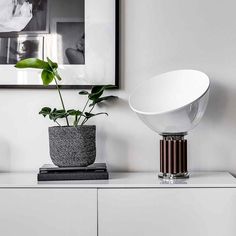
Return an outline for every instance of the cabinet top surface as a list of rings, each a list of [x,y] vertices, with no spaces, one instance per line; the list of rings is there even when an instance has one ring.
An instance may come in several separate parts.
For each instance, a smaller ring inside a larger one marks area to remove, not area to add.
[[[37,173],[19,173],[14,172],[10,173],[0,173],[0,188],[236,188],[236,179],[232,175],[227,172],[192,172],[189,179],[169,180],[165,180],[159,179],[156,172],[116,172],[110,173],[110,180],[76,181],[61,181],[39,182],[37,180]]]

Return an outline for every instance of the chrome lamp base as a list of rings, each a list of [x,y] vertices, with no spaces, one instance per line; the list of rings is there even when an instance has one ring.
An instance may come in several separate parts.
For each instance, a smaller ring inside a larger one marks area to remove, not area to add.
[[[189,173],[187,172],[185,173],[170,174],[168,173],[159,173],[158,176],[159,178],[164,179],[185,179],[189,178]]]
[[[160,141],[160,171],[159,178],[166,179],[184,179],[189,178],[189,176],[187,168],[187,141],[184,137],[185,133],[183,134],[167,134],[163,135],[163,139],[161,140]]]

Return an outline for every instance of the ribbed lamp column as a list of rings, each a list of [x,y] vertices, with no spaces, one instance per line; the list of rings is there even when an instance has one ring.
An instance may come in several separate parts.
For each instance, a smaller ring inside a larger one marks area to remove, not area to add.
[[[188,140],[184,139],[184,135],[164,135],[162,140],[160,140],[160,169],[161,175],[160,173],[159,177],[164,178],[187,178],[189,177],[187,167],[187,141]]]

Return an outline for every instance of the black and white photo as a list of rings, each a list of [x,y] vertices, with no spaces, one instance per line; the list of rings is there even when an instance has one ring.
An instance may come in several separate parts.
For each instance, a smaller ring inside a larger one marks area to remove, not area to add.
[[[21,60],[35,57],[41,59],[43,59],[43,37],[41,36],[36,37],[32,37],[18,36],[20,37],[8,38],[0,38],[0,53],[1,51],[0,62],[2,64],[14,64]]]
[[[59,22],[59,20],[56,24],[57,37],[58,57],[58,63],[63,64],[76,64],[81,65],[85,64],[85,36],[84,27],[84,23],[82,20],[79,22]]]
[[[48,29],[48,0],[0,0],[0,33],[2,37],[4,34],[15,33],[46,33]]]
[[[10,43],[9,52],[10,58],[14,58],[16,62],[17,62],[24,59],[31,58],[36,58],[43,59],[43,37],[21,37],[21,36],[17,38],[12,38],[10,39]],[[15,55],[15,59],[14,57]]]
[[[0,38],[0,64],[9,64],[9,40],[11,39],[7,38]]]

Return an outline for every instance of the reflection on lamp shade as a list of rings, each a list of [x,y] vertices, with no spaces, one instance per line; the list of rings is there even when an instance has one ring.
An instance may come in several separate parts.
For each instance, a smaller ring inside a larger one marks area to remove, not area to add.
[[[165,134],[185,134],[196,126],[200,121],[205,111],[208,102],[209,94],[210,81],[207,75],[199,71],[193,70],[176,70],[159,75],[147,80],[135,89],[135,90],[129,99],[129,103],[132,110],[135,111],[142,121],[149,127],[156,132],[162,135]]]

